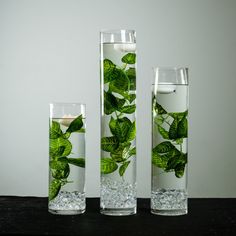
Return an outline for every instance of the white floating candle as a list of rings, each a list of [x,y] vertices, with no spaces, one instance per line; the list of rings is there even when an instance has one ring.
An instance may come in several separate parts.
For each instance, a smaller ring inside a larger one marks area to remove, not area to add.
[[[59,123],[67,127],[70,127],[68,126],[72,123],[71,122],[77,117],[70,114],[69,115],[65,115],[61,118],[63,119],[60,119]]]
[[[175,92],[176,88],[176,85],[172,84],[165,84],[161,85],[158,85],[157,90],[157,92],[163,94],[167,94]]]
[[[136,50],[136,44],[132,44],[134,43],[130,44],[114,44],[114,49],[118,51],[125,52],[135,52]]]

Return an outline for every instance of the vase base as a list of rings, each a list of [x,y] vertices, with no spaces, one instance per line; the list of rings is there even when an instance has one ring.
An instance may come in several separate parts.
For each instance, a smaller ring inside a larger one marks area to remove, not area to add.
[[[101,208],[100,211],[101,214],[112,216],[125,216],[132,215],[136,214],[136,207],[132,208]]]
[[[74,215],[83,214],[85,211],[85,209],[79,210],[56,210],[48,209],[49,212],[53,214],[62,215]]]
[[[169,209],[165,210],[161,209],[162,210],[158,209],[151,209],[151,213],[156,215],[169,216],[175,216],[186,215],[188,213],[187,209],[175,209],[167,210]]]

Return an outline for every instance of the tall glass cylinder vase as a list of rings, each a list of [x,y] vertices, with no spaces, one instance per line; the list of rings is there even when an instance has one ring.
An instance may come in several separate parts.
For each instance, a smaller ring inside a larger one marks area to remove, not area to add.
[[[151,208],[152,213],[160,215],[180,215],[187,214],[187,177],[188,147],[187,143],[188,137],[188,72],[187,68],[154,68],[154,82],[152,86],[152,175]]]
[[[130,215],[136,213],[136,122],[135,114],[136,106],[136,33],[132,30],[113,30],[101,32],[100,54],[101,78],[101,181],[100,204],[101,213],[108,215]]]
[[[76,103],[52,103],[50,106],[49,135],[49,183],[48,206],[49,213],[66,215],[79,214],[85,212],[85,105]]]

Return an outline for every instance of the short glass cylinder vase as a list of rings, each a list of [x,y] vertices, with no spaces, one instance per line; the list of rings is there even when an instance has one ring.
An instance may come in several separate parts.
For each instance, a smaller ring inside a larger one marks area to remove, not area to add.
[[[131,215],[136,213],[136,135],[136,118],[135,114],[136,108],[136,33],[132,30],[112,30],[101,32],[100,56],[101,76],[101,166],[100,212],[103,214],[116,216],[123,215]]]
[[[85,200],[85,105],[77,103],[51,103],[50,106],[49,135],[49,183],[48,206],[49,212],[54,214],[69,215],[81,214],[81,213],[85,212],[86,205]]]
[[[188,68],[154,68],[154,82],[152,86],[152,167],[151,202],[151,212],[154,214],[171,216],[187,214],[188,209],[187,200],[187,185],[188,139],[188,72]]]

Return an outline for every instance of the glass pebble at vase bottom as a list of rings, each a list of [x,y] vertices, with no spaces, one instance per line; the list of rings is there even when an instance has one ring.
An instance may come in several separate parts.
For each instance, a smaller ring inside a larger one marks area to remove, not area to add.
[[[101,43],[100,47],[101,51],[101,137],[101,178],[100,201],[100,211],[102,214],[118,216],[121,215],[131,215],[136,213],[136,127],[135,123],[136,97],[136,45],[135,32],[132,30],[112,30],[101,32]]]
[[[187,172],[188,152],[187,148],[188,130],[188,72],[187,68],[154,68],[154,82],[152,86],[152,175],[151,198],[151,211],[153,214],[164,215],[182,215],[187,214],[188,209],[187,202]]]
[[[48,206],[49,212],[54,214],[69,215],[80,214],[84,212],[86,207],[85,198],[85,105],[76,103],[52,103],[50,106],[49,139],[49,183]]]

